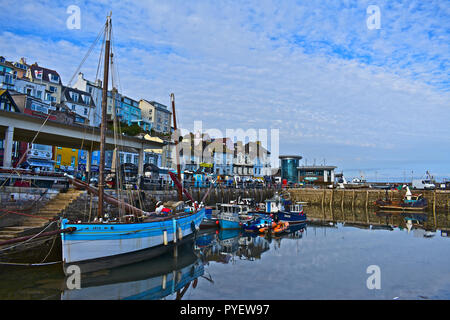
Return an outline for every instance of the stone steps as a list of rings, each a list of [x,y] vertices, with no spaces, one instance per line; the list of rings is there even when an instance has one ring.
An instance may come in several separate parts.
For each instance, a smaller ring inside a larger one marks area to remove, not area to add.
[[[4,228],[0,231],[0,241],[8,240],[19,237],[21,233],[27,230],[35,228],[40,228],[46,225],[49,221],[54,219],[58,217],[60,213],[64,210],[74,201],[80,197],[80,195],[85,192],[80,190],[71,189],[63,194],[59,194],[51,200],[33,216],[29,216],[23,221],[21,226],[8,227]]]

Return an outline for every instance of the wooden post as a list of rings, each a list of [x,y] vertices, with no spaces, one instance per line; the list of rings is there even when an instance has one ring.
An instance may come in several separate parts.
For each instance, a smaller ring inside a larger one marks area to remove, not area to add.
[[[345,193],[345,189],[343,189],[341,203],[341,209],[343,212],[344,208],[344,203]]]
[[[323,190],[322,202],[321,205],[323,209],[324,207],[324,203],[325,199],[326,189]]]
[[[369,219],[368,211],[366,207],[365,214],[366,212],[366,220],[367,224],[370,224]]]
[[[330,208],[332,208],[333,201],[334,189],[332,189],[330,201]]]
[[[434,190],[433,199],[433,211],[434,223],[436,229],[437,227],[436,210],[436,190]]]
[[[352,213],[354,211],[354,207],[355,195],[355,191],[353,188],[352,197]]]
[[[368,208],[368,200],[369,196],[369,192],[367,189],[366,194],[366,203],[365,208],[366,206],[366,212]]]

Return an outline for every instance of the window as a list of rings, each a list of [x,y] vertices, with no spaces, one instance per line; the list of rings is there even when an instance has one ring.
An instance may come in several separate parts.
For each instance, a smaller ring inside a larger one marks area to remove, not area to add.
[[[5,74],[4,82],[7,84],[13,84],[13,82],[14,76],[10,74]]]
[[[90,103],[90,97],[88,96],[83,96],[83,100],[85,104],[89,105]]]
[[[57,92],[57,88],[53,86],[49,86],[49,91],[53,93],[56,93]]]
[[[59,82],[59,77],[57,75],[53,74],[50,75],[50,80],[53,82]]]
[[[73,101],[78,101],[78,97],[79,97],[77,93],[73,92],[71,92],[70,95]]]
[[[88,113],[88,109],[86,108],[84,108],[84,115],[87,115]]]
[[[58,154],[57,156],[57,160],[56,164],[59,165],[61,165],[61,154]],[[59,146],[58,149],[60,148]]]
[[[86,119],[82,117],[76,116],[75,118],[75,122],[84,123],[85,123]]]
[[[75,111],[76,109],[76,105],[73,104],[72,106],[72,110]]]
[[[72,156],[71,159],[71,166],[74,167],[75,167],[75,158],[76,160],[75,156]]]
[[[119,156],[119,160],[122,165],[124,162],[124,154],[121,153]]]
[[[31,110],[41,112],[46,114],[48,113],[48,109],[47,108],[42,106],[42,105],[32,102],[31,106]]]
[[[126,157],[126,161],[127,163],[131,163],[132,161],[132,155],[131,154],[127,154]]]
[[[36,93],[36,97],[40,99],[41,99],[42,95],[42,91],[37,91]]]

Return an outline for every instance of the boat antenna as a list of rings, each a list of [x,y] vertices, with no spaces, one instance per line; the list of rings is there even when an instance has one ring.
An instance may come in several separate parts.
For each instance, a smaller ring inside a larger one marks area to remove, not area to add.
[[[112,12],[107,16],[107,20],[105,26],[105,46],[104,69],[103,87],[102,94],[102,113],[100,131],[100,159],[99,168],[98,191],[98,218],[103,217],[104,213],[104,184],[105,179],[104,175],[105,155],[106,128],[107,94],[108,90],[109,68],[110,49],[111,31],[111,18]]]
[[[171,98],[173,117],[175,137],[176,158],[177,170],[177,178],[183,189],[183,182],[181,178],[181,168],[179,154],[179,142],[180,136],[178,136],[177,126],[175,108],[175,97],[173,92],[170,96]],[[178,189],[178,197],[179,201],[183,201],[183,196],[182,189]]]

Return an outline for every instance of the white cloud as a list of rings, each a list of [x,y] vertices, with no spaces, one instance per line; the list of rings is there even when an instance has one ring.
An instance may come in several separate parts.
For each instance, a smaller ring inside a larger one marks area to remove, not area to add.
[[[281,153],[299,152],[303,155],[324,157],[342,167],[354,165],[339,161],[342,147],[357,157],[362,150],[372,149],[374,159],[394,151],[401,160],[416,157],[418,145],[433,158],[435,144],[448,145],[450,134],[448,123],[450,94],[448,90],[448,73],[449,43],[446,29],[450,9],[440,3],[433,3],[423,9],[418,3],[396,5],[381,1],[382,29],[376,32],[368,31],[365,23],[367,2],[305,2],[299,5],[293,2],[262,1],[236,4],[209,2],[184,3],[151,1],[139,2],[122,1],[111,3],[121,85],[124,93],[133,97],[156,100],[169,106],[169,93],[175,92],[180,122],[183,126],[192,127],[194,120],[203,120],[204,127],[219,128],[280,128]],[[96,5],[82,6],[82,29],[77,33],[59,29],[65,22],[63,14],[51,21],[52,3],[38,2],[33,9],[47,14],[45,21],[40,22],[34,17],[26,24],[29,13],[20,17],[24,27],[2,25],[0,52],[11,60],[23,56],[59,71],[65,81],[69,79],[101,26],[108,10],[108,0]],[[92,56],[85,73],[94,76],[97,56]],[[441,25],[434,22],[435,12],[439,12]],[[9,6],[8,13],[13,14],[19,9]],[[57,13],[63,11],[66,4],[59,4]]]

